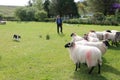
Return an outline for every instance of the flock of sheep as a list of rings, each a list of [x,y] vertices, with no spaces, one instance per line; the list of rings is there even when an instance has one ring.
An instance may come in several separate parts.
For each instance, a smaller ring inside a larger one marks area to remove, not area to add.
[[[69,48],[68,49],[70,53],[70,56],[76,66],[75,70],[76,72],[79,67],[80,69],[80,64],[83,63],[85,63],[88,67],[90,69],[88,73],[89,73],[90,75],[93,70],[95,66],[98,66],[98,74],[100,74],[100,70],[102,62],[102,55],[104,55],[106,53],[107,49],[110,45],[110,42],[112,42],[112,45],[118,46],[118,44],[120,40],[120,32],[116,30],[111,30],[101,31],[103,32],[91,30],[89,33],[83,35],[85,36],[82,37],[80,36],[75,33],[72,33],[71,36],[72,39],[71,42],[70,42],[66,44],[65,43],[65,48]]]

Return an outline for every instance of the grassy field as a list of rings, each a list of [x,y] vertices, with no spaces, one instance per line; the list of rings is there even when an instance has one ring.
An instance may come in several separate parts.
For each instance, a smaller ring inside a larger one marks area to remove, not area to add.
[[[120,30],[120,26],[109,26],[89,25],[73,25],[63,24],[63,30],[64,34],[62,35],[58,35],[56,31],[56,24],[54,23],[50,23],[30,22],[19,22],[21,23],[13,22],[7,22],[7,24],[5,25],[0,25],[0,80],[120,80],[120,47],[116,48],[117,47],[110,47],[107,52],[103,57],[103,64],[101,70],[101,74],[97,74],[97,69],[96,67],[90,76],[88,73],[88,69],[85,65],[81,65],[81,69],[80,69],[76,72],[74,71],[75,67],[75,66],[69,56],[68,50],[64,48],[64,44],[65,44],[71,40],[70,35],[72,32],[76,32],[77,34],[82,35],[92,29],[102,31],[108,29]],[[14,35],[12,34],[17,34],[21,35],[21,38],[20,42],[13,41],[12,36]],[[50,35],[50,40],[46,40],[46,35]]]

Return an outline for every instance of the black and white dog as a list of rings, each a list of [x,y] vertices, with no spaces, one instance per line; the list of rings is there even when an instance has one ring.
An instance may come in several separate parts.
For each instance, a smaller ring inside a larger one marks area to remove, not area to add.
[[[19,35],[14,34],[13,37],[14,40],[19,41],[19,39],[22,37]]]

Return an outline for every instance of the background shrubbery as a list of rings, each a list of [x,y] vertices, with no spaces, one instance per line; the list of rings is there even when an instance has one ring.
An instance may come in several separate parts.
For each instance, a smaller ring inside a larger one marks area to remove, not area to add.
[[[64,23],[75,24],[89,24],[102,25],[113,25],[118,26],[120,21],[119,20],[119,16],[120,18],[119,14],[118,16],[114,15],[105,16],[101,13],[95,13],[92,17],[86,18],[80,18],[74,19],[64,20]]]

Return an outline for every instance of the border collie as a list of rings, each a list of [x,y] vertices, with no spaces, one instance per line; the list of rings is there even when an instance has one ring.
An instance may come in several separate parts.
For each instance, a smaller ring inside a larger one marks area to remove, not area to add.
[[[14,40],[19,41],[19,39],[22,37],[19,35],[14,34],[13,37]]]

